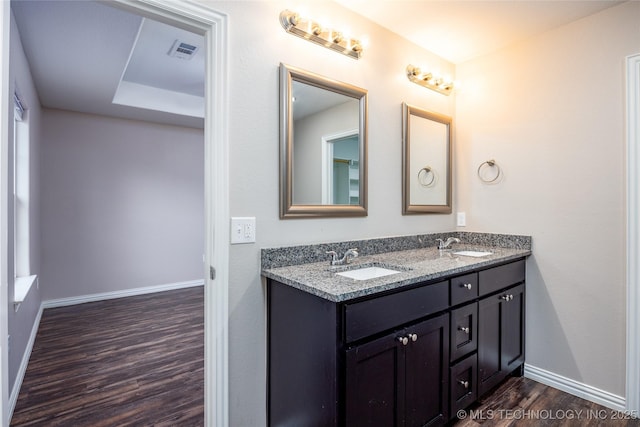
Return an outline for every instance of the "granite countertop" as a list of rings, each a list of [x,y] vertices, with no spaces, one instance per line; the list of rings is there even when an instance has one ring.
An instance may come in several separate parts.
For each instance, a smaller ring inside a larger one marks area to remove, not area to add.
[[[328,261],[306,263],[285,266],[263,267],[262,275],[293,287],[334,302],[340,302],[422,282],[436,280],[442,277],[459,274],[511,260],[520,259],[531,254],[531,247],[507,247],[455,244],[453,250],[440,251],[434,247],[419,248],[360,256],[345,266],[330,266]],[[399,270],[400,273],[368,280],[357,280],[335,275],[339,272],[367,266],[376,266]],[[460,256],[453,253],[463,250],[486,251],[492,254],[481,257]]]

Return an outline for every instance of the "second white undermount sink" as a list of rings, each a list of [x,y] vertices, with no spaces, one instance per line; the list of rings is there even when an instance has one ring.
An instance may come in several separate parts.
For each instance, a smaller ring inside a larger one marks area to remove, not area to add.
[[[482,257],[487,256],[492,254],[492,252],[480,251],[465,250],[463,251],[457,251],[452,253],[455,255],[465,256],[472,257]]]
[[[400,271],[392,270],[387,268],[375,266],[365,267],[346,271],[337,273],[335,274],[345,277],[356,280],[366,280],[383,277],[395,274],[400,273]]]

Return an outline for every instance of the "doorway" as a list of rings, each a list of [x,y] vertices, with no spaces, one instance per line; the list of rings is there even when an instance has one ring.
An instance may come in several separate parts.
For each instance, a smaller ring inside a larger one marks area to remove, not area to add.
[[[358,205],[360,201],[359,190],[360,186],[359,179],[360,175],[359,170],[359,133],[357,129],[330,135],[322,136],[322,203],[334,205]]]
[[[227,116],[226,70],[227,28],[227,16],[205,6],[189,4],[177,4],[170,0],[148,0],[143,3],[117,0],[119,6],[139,15],[171,24],[203,35],[206,40],[206,104],[204,140],[205,174],[204,192],[205,218],[205,242],[203,274],[205,281],[205,421],[207,425],[224,425],[228,424],[227,395],[227,342],[228,242],[223,238],[224,233],[213,231],[226,229],[228,221]],[[2,346],[2,413],[4,421],[8,416],[7,375],[7,347]],[[2,20],[4,24],[9,18],[7,2],[3,2]],[[3,69],[7,69],[8,53],[3,50]],[[3,81],[2,90],[2,99],[9,99]],[[2,146],[7,147],[7,135],[2,134]],[[6,331],[3,327],[1,338],[6,339]],[[0,312],[1,316],[6,319],[6,312]],[[3,109],[3,120],[8,116]],[[7,33],[3,30],[3,41]]]

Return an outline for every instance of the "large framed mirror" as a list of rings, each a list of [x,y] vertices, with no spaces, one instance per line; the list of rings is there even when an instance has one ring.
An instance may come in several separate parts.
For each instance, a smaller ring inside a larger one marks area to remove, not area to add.
[[[367,90],[284,64],[280,65],[280,218],[312,217],[367,216]]]
[[[450,117],[428,111],[403,103],[403,151],[402,174],[403,214],[440,213],[452,213],[452,208],[452,138],[451,131],[452,121]]]

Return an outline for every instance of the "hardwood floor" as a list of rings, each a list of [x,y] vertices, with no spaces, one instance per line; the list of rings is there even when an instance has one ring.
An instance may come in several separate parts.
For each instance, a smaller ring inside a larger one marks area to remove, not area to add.
[[[50,309],[44,311],[30,360],[10,426],[149,426],[204,426],[204,307],[203,286],[185,289]]]
[[[456,427],[495,426],[505,427],[510,426],[564,426],[569,427],[578,426],[582,427],[597,426],[640,426],[640,420],[631,418],[623,414],[534,381],[523,377],[510,377],[492,392],[465,411],[458,421],[451,423]]]

